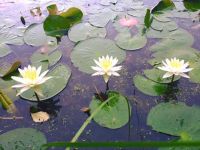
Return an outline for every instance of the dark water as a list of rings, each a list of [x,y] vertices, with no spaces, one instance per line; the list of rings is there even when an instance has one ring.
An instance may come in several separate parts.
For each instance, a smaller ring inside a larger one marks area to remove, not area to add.
[[[15,101],[15,104],[18,110],[17,116],[21,116],[25,119],[15,120],[0,120],[0,134],[16,128],[29,127],[37,129],[43,132],[46,136],[49,142],[58,141],[70,141],[81,126],[88,116],[79,110],[83,107],[87,107],[89,104],[95,91],[94,85],[100,91],[104,91],[105,87],[102,77],[92,77],[89,75],[81,72],[72,65],[70,58],[70,54],[75,44],[66,37],[63,37],[59,45],[59,50],[62,50],[63,56],[60,61],[68,65],[72,71],[72,75],[66,88],[60,94],[53,98],[54,104],[50,103],[42,107],[51,110],[52,117],[50,121],[41,124],[33,122],[29,113],[30,106],[36,105],[37,104],[20,99]],[[170,136],[152,131],[151,127],[147,126],[146,123],[147,116],[151,108],[157,104],[163,101],[163,97],[153,97],[143,94],[134,87],[132,81],[134,76],[139,72],[141,73],[143,70],[151,67],[147,62],[151,56],[151,52],[148,50],[150,46],[154,44],[156,40],[149,39],[147,45],[141,50],[132,52],[126,51],[127,57],[123,64],[123,70],[120,77],[111,77],[110,84],[110,89],[118,91],[124,95],[127,96],[132,106],[132,116],[130,122],[131,128],[129,131],[128,124],[121,128],[116,130],[107,129],[100,126],[93,121],[88,126],[79,139],[79,141],[157,141],[164,141],[176,138]],[[200,85],[196,84],[193,84],[182,78],[178,83],[178,87],[180,91],[176,96],[179,101],[183,101],[189,105],[195,104],[200,105]],[[27,45],[21,46],[11,46],[11,47],[15,53],[6,57],[3,61],[8,60],[13,60],[23,58],[22,61],[23,65],[29,64],[29,58],[34,51],[38,49],[38,47],[32,47]],[[195,41],[193,47],[200,50],[199,39],[200,41],[200,34],[195,30],[191,29],[191,26],[196,25],[189,19],[175,19],[178,24],[183,28],[188,30],[195,37]],[[114,39],[116,33],[111,23],[107,25],[108,34],[106,38]],[[8,116],[7,112],[0,108],[0,116]],[[152,6],[156,2],[145,0],[145,3]],[[8,7],[16,8],[17,4],[14,4]],[[185,88],[186,84],[188,88]]]

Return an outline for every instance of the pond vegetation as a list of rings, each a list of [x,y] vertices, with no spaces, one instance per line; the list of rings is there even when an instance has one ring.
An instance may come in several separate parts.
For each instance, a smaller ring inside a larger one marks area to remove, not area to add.
[[[87,0],[81,1],[77,0],[55,1],[30,0],[26,1],[8,0],[0,2],[1,21],[0,26],[0,101],[1,105],[0,112],[0,150],[30,150],[48,149],[48,142],[69,141],[73,143],[80,141],[86,142],[97,141],[161,141],[196,142],[200,140],[200,104],[199,100],[200,94],[200,0],[179,0],[175,1],[167,0],[156,1],[124,0]],[[165,147],[161,147],[157,149],[176,150],[199,150],[199,147]],[[56,146],[60,147],[59,143],[54,143],[49,147]],[[70,150],[69,146],[64,145],[65,150]]]

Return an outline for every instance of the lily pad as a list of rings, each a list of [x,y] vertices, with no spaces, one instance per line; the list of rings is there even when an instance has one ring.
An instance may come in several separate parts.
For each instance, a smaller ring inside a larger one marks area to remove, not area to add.
[[[79,70],[84,72],[90,74],[94,72],[91,68],[91,66],[95,65],[94,63],[94,59],[98,59],[99,57],[108,55],[110,56],[117,57],[119,61],[118,63],[120,63],[124,61],[126,57],[126,53],[116,46],[114,42],[112,40],[99,38],[93,38],[81,42],[76,45],[73,50],[71,54],[71,60],[76,68],[77,66]]]
[[[49,66],[53,66],[54,65],[60,60],[62,56],[62,52],[60,51],[56,51],[52,53],[51,53],[48,58],[49,64]]]
[[[175,103],[161,103],[153,108],[151,110],[149,114],[148,115],[147,124],[151,126],[156,131],[171,135],[183,137],[183,134],[187,134],[191,141],[192,140],[199,140],[200,138],[199,134],[197,134],[200,130],[200,121],[199,117],[200,113],[200,108],[195,106],[188,106],[183,103],[179,102],[174,104]]]
[[[5,62],[2,66],[1,64],[0,71],[0,77],[4,77],[15,71],[20,67],[21,63],[20,61],[17,61],[12,64]]]
[[[62,91],[66,86],[71,75],[71,71],[69,67],[65,65],[61,64],[59,64],[46,75],[48,76],[52,76],[53,78],[48,80],[47,82],[42,85],[41,86],[42,92],[44,96],[39,98],[41,101],[46,100],[47,100],[53,97]],[[37,100],[34,94],[34,91],[30,89],[31,90],[29,90],[25,92],[21,95],[20,96],[25,99],[32,101],[37,101]]]
[[[200,83],[200,63],[198,62],[194,62],[196,63],[190,63],[190,67],[194,69],[193,70],[189,72],[190,80],[191,82],[196,83]]]
[[[200,10],[200,0],[183,0],[184,5],[187,10],[192,11],[196,11]]]
[[[69,30],[68,35],[70,40],[74,42],[82,41],[83,40],[96,37],[100,37],[104,38],[106,35],[106,29],[104,28],[99,28],[92,26],[88,23],[80,23],[82,24],[78,24],[74,26]]]
[[[116,37],[115,40],[117,45],[121,48],[127,50],[137,50],[142,48],[146,45],[147,41],[146,37],[141,35],[140,33],[137,34],[132,37],[130,33],[131,32],[121,32],[123,33],[119,33]]]
[[[94,15],[89,16],[89,23],[94,26],[99,27],[105,27],[110,20],[114,20],[117,15],[117,13],[110,10],[96,14],[92,14]]]
[[[144,70],[144,73],[147,78],[152,80],[153,81],[160,83],[169,83],[171,82],[171,78],[163,78],[163,76],[166,72],[159,69],[154,68],[152,69],[148,69]],[[172,81],[176,81],[177,80],[181,78],[179,76],[175,76],[174,80]]]
[[[7,132],[0,135],[0,145],[4,148],[2,149],[9,150],[25,150],[29,149],[34,150],[39,150],[44,143],[45,145],[47,141],[45,135],[39,131],[35,129],[31,128],[19,128]]]
[[[176,50],[177,49],[181,49],[181,48],[185,49],[185,47],[189,47],[193,45],[194,39],[192,35],[187,31],[183,29],[179,29],[173,32],[165,39],[163,39],[152,46],[150,48],[151,51],[166,51],[172,49]]]
[[[0,58],[6,56],[12,52],[9,46],[5,44],[0,44]]]
[[[109,91],[108,94],[108,98],[114,96],[116,97],[114,98],[107,103],[98,113],[98,114],[94,116],[94,121],[98,123],[101,126],[106,127],[112,129],[116,129],[121,127],[128,123],[129,119],[129,109],[128,105],[131,105],[127,103],[128,100],[124,96],[117,92],[113,91]],[[103,102],[98,99],[94,97],[93,98],[89,106],[90,108],[92,114],[98,107],[98,106]]]
[[[170,32],[176,30],[178,27],[176,23],[174,21],[164,22],[157,21],[155,18],[151,25],[151,28],[155,29],[153,30],[161,31],[166,30]]]
[[[24,40],[26,44],[34,46],[40,46],[46,43],[47,39],[47,37],[45,33],[43,28],[43,24],[33,24],[29,26],[26,30],[24,34]]]
[[[32,65],[34,63],[45,61],[48,61],[49,62],[49,66],[53,66],[54,65],[60,60],[62,56],[62,52],[61,52],[57,50],[58,51],[55,51],[49,54],[43,54],[37,51],[34,53],[33,54],[31,57],[31,61]]]
[[[133,78],[134,84],[137,88],[139,90],[145,94],[152,96],[157,96],[166,94],[166,93],[168,90],[168,88],[166,84],[163,84],[155,82],[140,75],[137,75]]]

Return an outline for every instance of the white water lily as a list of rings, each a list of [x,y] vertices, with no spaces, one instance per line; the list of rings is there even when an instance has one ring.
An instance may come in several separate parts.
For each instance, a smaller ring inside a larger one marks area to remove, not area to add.
[[[25,69],[18,69],[22,77],[12,76],[11,78],[16,81],[21,83],[13,86],[11,87],[14,88],[21,88],[19,92],[18,94],[17,92],[17,96],[30,89],[33,89],[35,93],[41,96],[43,96],[41,91],[40,89],[40,85],[44,83],[52,77],[45,77],[48,72],[48,70],[47,70],[42,73],[41,72],[42,67],[41,66],[37,68],[29,65],[30,66],[23,68]]]
[[[109,57],[108,54],[105,58],[104,56],[98,58],[98,60],[95,60],[94,58],[94,62],[95,62],[97,66],[91,66],[92,69],[96,71],[96,72],[91,75],[94,76],[103,75],[104,81],[107,83],[111,75],[116,76],[120,76],[120,75],[117,71],[121,70],[122,66],[116,66],[117,62],[118,64],[118,59],[116,58],[111,57],[113,56]]]
[[[163,76],[163,78],[167,78],[173,76],[173,75],[180,76],[187,78],[191,78],[186,74],[185,73],[190,71],[194,68],[186,68],[189,66],[189,62],[186,62],[185,64],[184,60],[180,60],[175,58],[170,59],[172,60],[166,59],[164,63],[164,61],[161,62],[165,65],[161,67],[157,67],[160,69],[167,72],[167,74],[166,72]]]

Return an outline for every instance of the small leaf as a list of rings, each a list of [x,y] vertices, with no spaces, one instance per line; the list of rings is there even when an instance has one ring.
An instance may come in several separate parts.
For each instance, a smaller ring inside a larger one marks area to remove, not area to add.
[[[146,13],[144,20],[145,27],[148,29],[151,25],[153,20],[153,17],[151,16],[150,9],[148,9],[147,8]]]
[[[58,13],[58,9],[56,4],[53,4],[48,6],[47,5],[47,9],[49,13],[49,15],[57,15]]]
[[[160,13],[161,11],[170,10],[174,9],[175,7],[175,5],[172,0],[162,0],[152,9],[151,13],[155,14],[156,13]]]
[[[47,112],[39,111],[40,112],[31,113],[31,116],[34,122],[39,123],[48,121],[50,118],[49,114]]]

